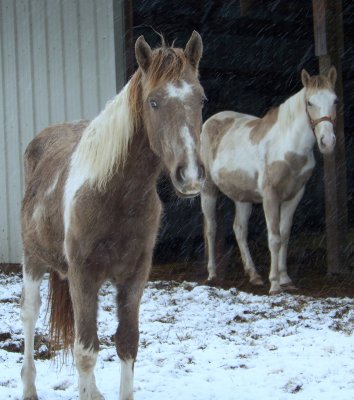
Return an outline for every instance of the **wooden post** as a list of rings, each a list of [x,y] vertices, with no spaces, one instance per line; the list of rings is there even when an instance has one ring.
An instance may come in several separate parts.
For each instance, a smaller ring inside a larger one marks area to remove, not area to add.
[[[248,16],[250,15],[252,11],[257,5],[257,0],[240,0],[240,15],[243,16]]]
[[[116,86],[116,92],[119,93],[123,86],[130,78],[134,71],[134,58],[133,25],[133,6],[131,0],[113,0],[114,35],[115,49]]]
[[[341,0],[334,2],[327,0],[312,0],[313,10],[315,53],[319,60],[319,72],[326,75],[331,65],[335,65],[338,75],[336,87],[336,91],[340,100],[340,104],[337,111],[337,120],[336,133],[337,141],[335,151],[332,155],[324,155],[324,173],[325,193],[327,257],[327,274],[333,274],[344,272],[346,267],[345,262],[344,251],[346,247],[347,227],[347,200],[345,150],[343,110],[342,102],[343,96],[341,57],[343,45],[342,4]]]
[[[133,1],[129,0],[124,0],[124,12],[125,16],[124,21],[125,27],[125,45],[124,47],[126,63],[126,78],[127,76],[126,82],[130,79],[133,74],[135,70],[134,42],[133,27]]]

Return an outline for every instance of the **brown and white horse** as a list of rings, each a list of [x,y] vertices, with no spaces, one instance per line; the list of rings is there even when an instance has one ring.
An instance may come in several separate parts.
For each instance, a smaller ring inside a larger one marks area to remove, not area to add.
[[[270,281],[270,293],[277,293],[286,288],[294,288],[287,272],[286,260],[288,244],[294,211],[303,195],[305,186],[312,173],[315,163],[313,148],[316,141],[319,149],[323,154],[332,152],[336,141],[334,131],[337,98],[334,89],[337,72],[333,66],[327,75],[310,76],[304,69],[302,73],[302,82],[304,87],[278,107],[271,110],[262,118],[230,111],[221,112],[211,117],[204,123],[201,138],[201,156],[206,169],[206,183],[201,194],[202,207],[205,224],[205,234],[208,250],[208,280],[216,278],[215,245],[216,224],[215,209],[218,189],[235,202],[236,214],[233,227],[242,258],[245,272],[249,275],[251,283],[258,285],[264,284],[256,270],[247,245],[248,223],[253,203],[262,203],[267,225],[269,250],[271,254]]]
[[[151,266],[153,249],[158,229],[161,207],[156,190],[156,181],[163,165],[167,168],[177,193],[184,197],[199,195],[204,178],[204,170],[198,154],[202,121],[202,108],[204,93],[198,79],[198,66],[202,53],[202,42],[199,33],[193,32],[184,50],[166,46],[163,40],[162,47],[152,50],[141,35],[135,43],[135,53],[139,68],[124,88],[92,122],[67,123],[46,128],[29,145],[25,153],[26,188],[22,206],[22,232],[24,249],[23,288],[21,310],[25,339],[24,361],[22,371],[23,399],[37,400],[33,351],[34,330],[40,307],[40,283],[47,268],[58,273],[63,280],[53,280],[52,295],[53,332],[57,335],[70,333],[70,321],[75,326],[74,355],[79,377],[80,399],[103,399],[95,384],[94,370],[99,346],[96,323],[98,290],[104,281],[111,280],[116,286],[119,325],[115,336],[117,352],[121,363],[120,400],[133,399],[133,370],[138,348],[138,313],[142,294]],[[70,320],[70,305],[74,314]],[[66,344],[71,338],[63,337]],[[62,297],[66,293],[71,301]],[[65,291],[66,283],[70,289]]]

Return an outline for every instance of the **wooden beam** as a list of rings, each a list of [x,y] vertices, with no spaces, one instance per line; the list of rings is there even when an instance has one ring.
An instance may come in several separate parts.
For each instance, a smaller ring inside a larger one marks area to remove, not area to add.
[[[327,45],[326,22],[326,13],[325,0],[313,0],[313,20],[314,32],[315,54],[317,56],[323,56],[327,55]]]
[[[133,30],[133,6],[131,0],[113,0],[114,35],[115,53],[116,83],[116,90],[117,94],[121,90],[123,86],[130,78],[134,71],[134,53]]]
[[[257,0],[240,0],[240,15],[243,16],[248,16],[253,12],[251,11],[257,7]]]
[[[135,63],[134,46],[133,23],[133,0],[124,0],[124,11],[125,17],[124,21],[125,37],[125,43],[126,75],[128,81],[133,74],[135,70]]]
[[[313,13],[314,31],[315,53],[319,60],[319,72],[326,75],[331,65],[335,65],[337,70],[338,75],[336,87],[336,91],[340,101],[337,114],[337,120],[336,133],[337,141],[335,151],[332,155],[324,155],[324,173],[325,195],[326,223],[327,257],[327,274],[333,274],[340,273],[346,270],[344,249],[346,249],[347,229],[347,198],[346,175],[345,146],[343,110],[342,102],[343,96],[343,89],[341,60],[343,44],[342,4],[341,0],[334,2],[327,0],[313,0]]]

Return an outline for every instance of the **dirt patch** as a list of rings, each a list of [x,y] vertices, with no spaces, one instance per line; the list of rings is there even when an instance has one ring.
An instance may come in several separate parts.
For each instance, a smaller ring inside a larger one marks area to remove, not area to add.
[[[321,249],[312,250],[306,249],[299,253],[289,253],[288,262],[288,272],[297,288],[293,293],[298,294],[315,297],[347,297],[354,298],[354,273],[349,270],[346,274],[330,275],[326,275],[326,264],[325,251]],[[250,293],[260,295],[264,295],[268,294],[269,288],[268,278],[269,268],[269,258],[268,249],[264,247],[259,247],[253,253],[257,269],[266,284],[263,286],[254,286],[250,284],[248,278],[244,273],[240,258],[235,248],[230,247],[219,260],[218,265],[218,279],[213,281],[211,285],[226,289],[233,288]],[[201,260],[192,262],[183,262],[166,264],[154,265],[151,272],[150,279],[152,281],[164,280],[181,282],[186,281],[193,281],[202,284],[210,284],[206,281],[207,277],[206,261]]]
[[[324,247],[325,241],[316,235],[312,241],[307,238],[292,243],[289,247],[288,262],[288,272],[297,288],[294,293],[315,297],[347,297],[354,298],[354,266],[349,263],[348,273],[336,275],[326,275],[326,252]],[[269,254],[266,243],[250,242],[250,250],[258,271],[266,284],[263,286],[257,287],[250,284],[247,276],[245,276],[238,251],[234,243],[223,247],[223,251],[217,248],[219,254],[218,259],[218,279],[211,284],[225,289],[233,288],[250,293],[261,295],[268,295],[269,287],[268,279],[269,267]],[[189,281],[196,282],[200,284],[210,284],[206,281],[207,277],[206,261],[202,256],[196,261],[188,261],[159,264],[153,265],[150,277],[150,281],[174,281],[178,282]],[[7,274],[21,274],[20,264],[0,264],[0,272]],[[354,254],[350,256],[354,264]]]

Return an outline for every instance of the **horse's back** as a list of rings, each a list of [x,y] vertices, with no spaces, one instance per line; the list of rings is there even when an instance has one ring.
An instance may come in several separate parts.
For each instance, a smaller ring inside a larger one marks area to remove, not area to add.
[[[234,152],[240,150],[243,152],[248,152],[248,150],[252,150],[250,147],[249,134],[250,128],[247,126],[254,121],[258,121],[258,118],[251,115],[230,111],[224,111],[216,114],[209,118],[203,125],[201,140],[201,155],[207,169],[209,169],[221,158],[225,160],[231,157],[234,158]]]
[[[78,142],[84,129],[88,125],[88,121],[77,121],[79,122],[66,123],[50,126],[41,131],[27,146],[24,156],[25,178],[26,185],[27,185],[34,173],[38,165],[48,160],[49,165],[51,160],[55,159],[60,155],[64,156],[68,154]]]

